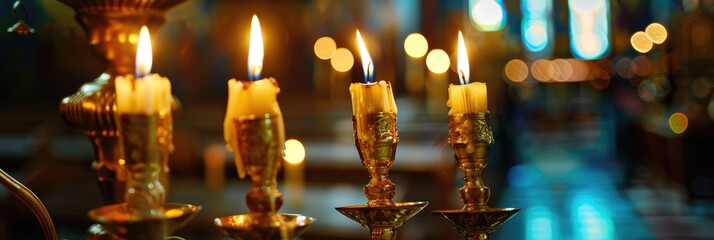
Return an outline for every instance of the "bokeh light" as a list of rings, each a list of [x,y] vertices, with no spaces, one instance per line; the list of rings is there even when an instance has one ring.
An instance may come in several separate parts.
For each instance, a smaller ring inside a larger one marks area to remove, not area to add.
[[[450,65],[450,61],[449,56],[444,50],[440,49],[434,49],[429,52],[426,59],[426,64],[428,69],[433,73],[440,74],[445,73],[449,69]]]
[[[499,0],[471,0],[470,3],[471,8],[470,15],[471,19],[475,25],[478,30],[485,31],[497,31],[502,29],[505,25],[506,13],[501,1]]]
[[[633,48],[637,51],[641,53],[645,53],[649,52],[652,48],[653,47],[653,43],[646,33],[642,31],[637,31],[639,32],[634,33],[631,38],[630,41]]]
[[[632,70],[632,61],[628,58],[621,58],[616,62],[615,67],[617,74],[621,77],[627,79],[631,78],[634,76],[634,72]]]
[[[656,44],[660,44],[664,42],[667,39],[668,35],[666,28],[661,24],[659,23],[652,23],[646,27],[645,32],[651,41]]]
[[[710,92],[710,87],[711,87],[708,80],[704,78],[696,78],[692,83],[691,88],[693,95],[699,98],[704,98],[708,96]]]
[[[332,67],[337,71],[340,72],[345,72],[350,71],[354,64],[354,57],[352,53],[348,49],[344,48],[339,48],[337,49],[336,49],[331,59],[330,59]]]
[[[577,58],[585,60],[591,60],[603,57],[610,50],[609,31],[609,22],[610,9],[608,0],[570,0],[568,4],[570,15],[570,33],[571,51]]]
[[[288,139],[284,144],[285,149],[284,152],[284,158],[286,162],[293,164],[297,164],[301,163],[305,159],[306,153],[305,149],[303,145],[300,141],[293,139]]]
[[[674,133],[679,134],[683,133],[687,129],[688,125],[688,117],[684,114],[680,112],[677,112],[672,114],[669,118],[669,124],[670,128]]]
[[[410,57],[417,58],[421,58],[427,53],[428,49],[428,42],[426,38],[422,34],[418,33],[413,33],[408,35],[404,42],[404,47],[405,51]]]
[[[572,69],[572,73],[570,79],[569,77],[569,81],[582,81],[586,79],[590,74],[590,65],[585,62],[581,60],[570,58],[572,59],[567,59],[567,61],[571,67]]]
[[[573,74],[573,68],[569,62],[567,60],[563,59],[556,59],[552,61],[556,74],[554,74],[553,79],[556,81],[562,82],[567,81],[571,79]]]
[[[534,78],[539,81],[544,82],[550,82],[552,79],[554,72],[554,68],[552,62],[548,60],[543,59],[539,59],[534,62],[531,66],[531,71]]]
[[[336,49],[336,44],[334,40],[332,38],[328,37],[322,37],[317,40],[316,41],[314,45],[314,52],[317,57],[324,60],[330,59],[335,53]]]
[[[525,80],[528,76],[529,72],[527,64],[523,61],[518,59],[514,59],[512,60],[511,60],[505,65],[504,70],[504,74],[508,80],[515,82],[521,82]]]
[[[659,94],[660,88],[657,83],[654,82],[649,80],[644,80],[638,85],[637,89],[637,93],[642,100],[646,101],[651,102],[655,100]]]

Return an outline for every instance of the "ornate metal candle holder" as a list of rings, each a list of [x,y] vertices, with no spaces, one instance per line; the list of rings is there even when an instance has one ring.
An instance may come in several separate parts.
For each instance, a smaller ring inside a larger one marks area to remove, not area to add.
[[[165,190],[159,179],[159,174],[164,163],[163,155],[167,151],[165,142],[170,141],[171,131],[161,128],[171,125],[171,113],[153,115],[135,114],[119,114],[117,118],[119,122],[119,131],[121,138],[121,147],[124,158],[118,162],[127,172],[127,187],[125,191],[125,203],[110,205],[91,210],[88,215],[93,220],[100,223],[108,232],[120,238],[133,239],[162,240],[189,221],[200,209],[200,207],[186,204],[165,204]],[[96,237],[96,239],[112,239],[108,238],[102,238]]]
[[[490,116],[488,112],[477,112],[479,113],[455,114],[449,116],[449,141],[455,156],[458,166],[464,174],[465,185],[459,191],[460,199],[464,205],[463,209],[442,210],[432,211],[437,215],[454,226],[459,232],[463,232],[467,240],[482,240],[489,239],[491,233],[495,231],[498,227],[520,210],[516,208],[491,208],[487,206],[490,195],[490,189],[484,185],[482,178],[482,172],[487,163],[489,145],[493,142],[493,135],[489,124]]]
[[[98,175],[97,179],[105,204],[112,204],[124,202],[123,194],[126,182],[126,176],[118,162],[122,157],[119,148],[119,136],[114,116],[116,109],[114,83],[115,77],[133,73],[138,32],[143,25],[147,25],[152,31],[165,21],[165,11],[186,0],[128,0],[106,1],[82,0],[59,0],[75,10],[76,14],[75,18],[85,30],[89,39],[89,44],[100,57],[105,61],[107,68],[103,74],[93,81],[82,85],[77,93],[63,99],[60,105],[60,112],[64,120],[70,125],[82,129],[89,138],[94,146],[95,158],[93,165]],[[161,173],[163,179],[167,179],[168,167],[163,165]],[[166,125],[159,127],[165,129],[172,126]]]
[[[60,113],[65,122],[84,131],[94,146],[95,160],[92,165],[97,173],[97,180],[105,205],[123,203],[127,179],[126,170],[118,163],[122,157],[119,145],[120,137],[115,119],[116,105],[114,81],[115,77],[133,73],[138,35],[141,26],[146,25],[153,31],[165,21],[165,12],[186,0],[127,0],[105,1],[83,0],[59,0],[76,11],[75,19],[84,29],[88,37],[88,43],[107,65],[106,71],[92,82],[85,83],[74,95],[64,98],[60,105]],[[169,140],[162,143],[157,147],[161,154],[162,164],[159,178],[164,186],[168,186],[168,166],[165,161],[172,147],[172,142]],[[90,238],[101,239],[107,234],[98,224],[89,228]],[[172,123],[165,121],[160,121],[158,129],[170,130]]]
[[[314,222],[314,218],[304,216],[297,214],[282,214],[278,212],[283,203],[282,194],[278,192],[276,184],[276,177],[282,161],[282,155],[285,138],[283,121],[282,116],[266,116],[257,118],[234,119],[234,127],[237,138],[237,146],[231,146],[236,156],[236,164],[244,167],[251,180],[251,191],[246,194],[246,202],[250,213],[221,217],[214,219],[214,224],[225,234],[235,239],[246,240],[267,240],[292,239],[301,234]]]
[[[397,128],[396,113],[374,113],[353,116],[353,120],[355,143],[363,164],[367,169],[370,175],[370,182],[363,188],[369,203],[365,205],[337,207],[336,210],[353,220],[370,229],[371,239],[390,240],[396,237],[395,229],[424,208],[429,202],[414,202],[394,203],[393,198],[397,187],[390,181],[388,172],[394,161],[396,149],[399,139]]]

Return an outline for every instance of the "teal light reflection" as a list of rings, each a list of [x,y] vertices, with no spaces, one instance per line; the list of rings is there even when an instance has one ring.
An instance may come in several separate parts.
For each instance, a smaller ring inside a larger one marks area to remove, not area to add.
[[[610,50],[609,33],[609,22],[610,8],[608,0],[568,0],[570,23],[570,45],[573,55],[578,58],[585,60],[591,60],[601,58]]]
[[[595,192],[582,191],[574,197],[571,207],[572,224],[575,235],[573,239],[580,240],[610,240],[615,239],[614,234],[615,231],[612,219],[610,215],[610,210],[604,200],[597,197],[599,193]]]
[[[521,33],[522,39],[528,53],[528,57],[531,59],[547,58],[551,56],[553,51],[553,44],[551,39],[553,39],[552,6],[552,0],[521,0],[521,8],[523,17],[521,21]]]
[[[557,229],[558,223],[556,216],[547,208],[543,206],[534,206],[528,208],[525,210],[526,224],[525,234],[526,240],[553,240],[558,239],[558,233]]]
[[[472,22],[479,31],[499,31],[505,26],[507,14],[504,6],[502,0],[468,0],[469,12],[469,16]]]

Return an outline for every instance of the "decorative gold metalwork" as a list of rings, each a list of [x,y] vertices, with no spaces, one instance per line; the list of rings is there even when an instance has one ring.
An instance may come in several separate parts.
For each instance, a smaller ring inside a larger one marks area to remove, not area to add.
[[[393,198],[395,194],[396,186],[390,181],[388,173],[395,159],[396,147],[399,141],[399,135],[397,129],[396,114],[392,113],[377,113],[373,114],[364,114],[357,116],[353,116],[353,124],[355,143],[361,160],[363,165],[368,171],[370,175],[370,181],[363,189],[368,200],[367,206],[394,206]]]
[[[513,208],[490,208],[487,204],[490,197],[490,190],[482,181],[482,171],[486,167],[488,156],[489,145],[493,143],[493,135],[489,124],[490,116],[488,112],[477,112],[479,113],[455,114],[449,116],[449,142],[453,151],[459,168],[464,174],[464,186],[459,190],[460,199],[464,205],[463,209],[442,210],[432,212],[454,226],[459,232],[463,232],[468,240],[482,240],[489,239],[491,233],[520,210]]]
[[[246,202],[250,213],[221,217],[214,219],[214,224],[225,234],[235,239],[255,240],[291,239],[302,233],[315,219],[301,215],[279,214],[278,211],[283,204],[282,195],[277,189],[276,179],[278,170],[281,166],[283,147],[285,141],[284,124],[282,116],[269,116],[259,117],[252,116],[240,119],[234,119],[234,128],[237,137],[236,146],[231,146],[238,162],[244,166],[252,184],[251,191],[246,194]]]
[[[337,207],[336,210],[353,220],[370,229],[370,239],[388,240],[395,239],[396,235],[395,229],[422,210],[429,202],[407,202],[405,203],[395,203],[391,206],[368,206],[363,205],[353,206]]]
[[[13,33],[19,35],[28,35],[34,33],[35,31],[34,29],[24,22],[18,13],[18,10],[21,9],[24,14],[24,18],[28,18],[29,16],[28,12],[21,0],[16,0],[14,4],[13,3],[13,8],[12,12],[15,18],[18,20],[14,25],[7,29],[7,32]]]
[[[267,227],[263,226],[258,222],[260,218],[253,214],[242,214],[216,218],[213,223],[219,227],[224,234],[234,239],[253,240],[277,240],[292,239],[304,233],[307,229],[316,219],[309,217],[297,214],[278,214],[280,223],[288,226],[283,229],[276,227]]]
[[[127,187],[125,193],[126,203],[105,206],[90,211],[89,217],[100,224],[102,228],[94,226],[90,228],[90,239],[111,239],[115,236],[120,238],[133,239],[164,240],[171,233],[187,222],[201,207],[184,204],[165,204],[165,190],[159,178],[163,162],[162,155],[167,152],[160,147],[168,145],[162,142],[170,140],[169,128],[165,125],[170,125],[171,114],[155,114],[151,115],[122,113],[117,116],[119,133],[121,137],[121,146],[123,158],[119,162],[127,172]]]
[[[165,11],[187,0],[59,0],[75,10],[75,18],[87,34],[89,44],[105,63],[107,68],[103,74],[96,79],[81,86],[77,93],[62,100],[60,107],[62,118],[69,124],[83,130],[94,146],[95,160],[92,164],[98,175],[97,179],[105,204],[117,204],[125,202],[124,196],[127,178],[126,169],[119,163],[123,156],[119,146],[120,136],[115,118],[116,110],[115,87],[115,77],[134,73],[136,46],[140,28],[145,25],[153,31],[165,21]],[[172,122],[169,116],[159,116],[158,125],[159,144],[156,149],[159,153],[160,165],[159,180],[168,189],[168,155],[173,151],[172,134]],[[100,225],[94,225],[89,229],[90,239],[112,239]],[[178,101],[174,100],[172,109],[178,109]]]
[[[146,25],[153,31],[165,21],[165,12],[170,8],[186,0],[118,0],[106,1],[84,0],[59,0],[75,10],[76,14],[75,18],[83,27],[87,33],[89,44],[104,61],[107,67],[104,73],[93,81],[82,85],[77,93],[63,99],[60,105],[60,112],[64,120],[71,125],[83,130],[93,143],[95,151],[95,160],[93,164],[98,174],[98,181],[105,204],[114,204],[124,202],[123,194],[126,182],[126,175],[117,161],[122,158],[119,148],[119,137],[114,116],[116,110],[115,103],[114,78],[121,75],[133,74],[138,33],[142,25]],[[166,186],[168,166],[165,165],[160,177]],[[166,143],[171,145],[171,140]]]
[[[126,204],[119,204],[104,206],[91,210],[88,214],[89,218],[96,222],[100,223],[103,228],[89,230],[99,233],[105,230],[104,234],[90,235],[90,239],[112,240],[121,239],[163,240],[168,238],[166,237],[179,229],[189,222],[202,207],[186,204],[174,204],[164,203],[160,208],[162,217],[155,217],[137,218],[132,209]],[[115,234],[110,236],[108,233]]]
[[[124,166],[127,171],[127,187],[125,195],[127,206],[134,218],[149,218],[162,217],[160,208],[165,199],[165,190],[162,184],[158,180],[158,174],[161,169],[161,165],[159,155],[157,129],[157,121],[159,117],[156,115],[132,114],[119,114],[118,119],[120,123],[121,144],[125,161],[119,163]]]
[[[1,169],[0,170],[0,183],[11,193],[31,209],[33,213],[38,219],[42,227],[44,236],[46,240],[58,240],[53,222],[46,208],[39,198],[30,190],[22,184],[13,178]]]
[[[391,240],[396,238],[395,229],[424,208],[429,202],[415,202],[395,203],[393,199],[396,187],[389,178],[388,172],[394,162],[397,145],[399,141],[396,114],[392,113],[380,112],[381,113],[361,114],[353,117],[353,122],[355,142],[362,164],[368,171],[370,175],[370,182],[363,188],[369,203],[365,205],[337,207],[336,210],[353,220],[370,229],[370,239],[377,240]]]

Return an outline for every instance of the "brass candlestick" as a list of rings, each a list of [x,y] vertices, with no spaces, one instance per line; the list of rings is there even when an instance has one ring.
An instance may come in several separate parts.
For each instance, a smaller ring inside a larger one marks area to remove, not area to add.
[[[124,195],[127,179],[126,171],[119,161],[123,157],[119,146],[120,136],[115,118],[116,106],[114,79],[118,76],[133,74],[135,63],[135,54],[139,30],[145,24],[152,32],[165,21],[165,11],[187,0],[127,0],[105,1],[83,0],[59,0],[76,11],[75,19],[83,28],[87,35],[89,44],[105,63],[107,67],[104,73],[92,81],[84,84],[76,93],[63,99],[59,108],[62,118],[70,125],[83,130],[94,146],[95,159],[92,165],[97,173],[97,181],[105,205],[117,204],[125,202]],[[168,187],[168,155],[172,150],[172,143],[170,139],[161,143],[158,148],[162,164],[159,178],[164,186]],[[101,226],[95,225],[89,228],[90,238],[95,239],[111,238]],[[159,129],[171,131],[172,125],[170,121],[160,121]],[[179,105],[174,101],[175,108]]]
[[[84,131],[94,146],[95,158],[93,165],[98,175],[97,179],[105,204],[114,204],[124,202],[124,192],[126,181],[126,174],[118,162],[122,157],[119,148],[119,136],[114,116],[116,109],[114,78],[133,73],[135,64],[135,54],[139,30],[144,24],[153,31],[165,21],[165,11],[186,0],[128,0],[106,1],[80,0],[59,0],[74,9],[76,13],[75,18],[83,27],[89,39],[89,44],[98,55],[105,61],[107,68],[105,72],[93,81],[82,85],[76,94],[63,99],[60,105],[60,114],[67,123]],[[163,183],[167,186],[168,165],[164,164],[160,173]],[[171,141],[166,141],[167,146],[159,149],[171,148]],[[163,125],[159,128],[167,129],[172,125]]]
[[[482,172],[487,163],[489,145],[493,143],[493,135],[489,124],[490,116],[487,112],[456,114],[449,116],[449,142],[453,151],[459,168],[464,174],[465,185],[459,191],[460,199],[464,205],[463,209],[440,210],[432,212],[454,226],[459,232],[463,232],[467,240],[485,240],[490,238],[490,234],[520,210],[516,208],[491,208],[487,206],[490,195],[490,189],[484,185],[482,178]]]
[[[170,135],[169,131],[161,130],[159,126],[170,125],[171,113],[149,115],[139,114],[119,114],[117,118],[119,122],[119,131],[121,138],[121,147],[124,158],[118,163],[126,169],[128,178],[125,194],[125,203],[110,205],[91,210],[88,215],[93,220],[100,223],[110,233],[120,238],[133,239],[162,240],[189,221],[200,209],[200,207],[186,204],[165,204],[165,189],[159,180],[162,164],[162,152],[161,147],[166,145],[161,143],[167,141]]]
[[[361,114],[353,117],[355,144],[363,164],[370,174],[370,181],[363,189],[369,202],[365,205],[337,207],[336,210],[353,220],[370,229],[370,239],[377,240],[390,240],[396,237],[395,229],[424,208],[429,202],[414,202],[394,203],[393,198],[397,187],[390,181],[388,173],[395,159],[396,147],[399,141],[396,117],[396,113],[374,113],[370,114]]]
[[[291,239],[303,233],[316,219],[296,214],[282,214],[278,212],[283,203],[282,194],[278,192],[276,182],[277,171],[281,167],[283,147],[285,140],[284,125],[282,116],[268,116],[256,118],[252,116],[233,120],[234,128],[237,137],[236,146],[230,146],[233,150],[238,164],[245,167],[251,181],[251,190],[246,195],[246,202],[250,213],[221,217],[214,219],[214,224],[225,234],[235,239],[246,240],[264,240]]]

